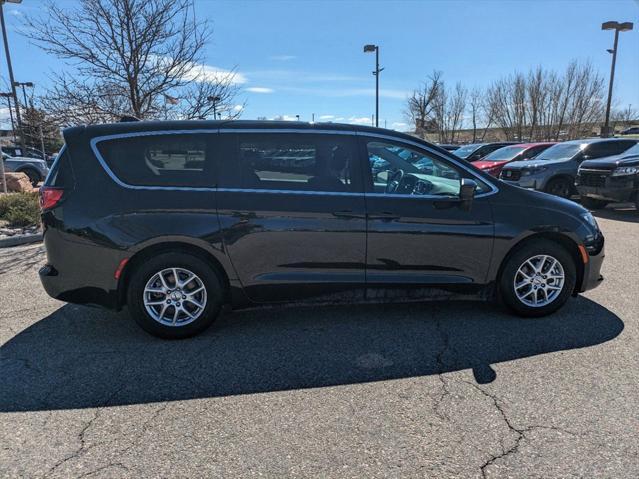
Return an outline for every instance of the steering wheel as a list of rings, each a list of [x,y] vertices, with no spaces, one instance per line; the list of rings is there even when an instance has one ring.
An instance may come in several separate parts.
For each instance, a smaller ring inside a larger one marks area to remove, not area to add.
[[[387,183],[385,192],[390,194],[396,191],[400,185],[404,176],[404,170],[398,169],[394,171],[388,173]]]
[[[433,189],[435,185],[431,182],[425,179],[419,179],[414,186],[412,194],[417,195],[425,195],[430,193]]]

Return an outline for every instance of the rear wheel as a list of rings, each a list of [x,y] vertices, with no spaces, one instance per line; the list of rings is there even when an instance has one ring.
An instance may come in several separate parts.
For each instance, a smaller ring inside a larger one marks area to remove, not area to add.
[[[545,189],[545,192],[550,194],[564,198],[569,198],[571,195],[573,186],[569,180],[565,178],[556,178],[551,180],[550,180]]]
[[[41,175],[36,171],[32,169],[27,169],[20,171],[23,173],[27,175],[32,186],[36,187],[40,181],[42,181]]]
[[[581,200],[582,205],[586,208],[592,210],[604,208],[609,202],[605,200],[601,200],[587,197],[582,197]]]
[[[144,330],[156,336],[169,339],[177,339],[192,336],[201,332],[210,326],[219,313],[223,297],[221,283],[215,271],[202,259],[189,254],[176,252],[161,254],[145,262],[133,272],[129,284],[127,302],[132,317]]]
[[[548,240],[539,240],[526,244],[509,257],[504,267],[499,282],[500,295],[507,307],[519,315],[527,317],[538,317],[547,315],[556,311],[566,302],[573,292],[576,281],[576,265],[571,255],[560,245]]]

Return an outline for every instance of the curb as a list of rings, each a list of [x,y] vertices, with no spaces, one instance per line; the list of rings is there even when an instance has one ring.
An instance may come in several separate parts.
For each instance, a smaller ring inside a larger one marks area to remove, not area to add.
[[[43,236],[42,233],[36,233],[34,234],[29,234],[17,235],[9,237],[4,239],[0,239],[0,248],[4,248],[9,247],[38,242],[42,241]]]

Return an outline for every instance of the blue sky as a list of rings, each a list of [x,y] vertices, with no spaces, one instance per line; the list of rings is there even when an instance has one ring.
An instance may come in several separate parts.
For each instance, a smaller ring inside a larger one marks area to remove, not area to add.
[[[204,55],[207,64],[214,69],[228,70],[235,68],[241,92],[237,103],[246,102],[245,119],[282,116],[309,120],[314,112],[316,121],[324,120],[367,123],[374,112],[374,55],[362,53],[363,44],[370,43],[380,44],[381,66],[385,68],[381,76],[380,125],[398,129],[407,128],[403,113],[406,96],[434,69],[443,71],[445,80],[452,84],[461,80],[467,87],[488,85],[493,81],[516,70],[525,71],[538,65],[562,71],[571,59],[590,60],[608,81],[610,56],[605,50],[612,47],[613,33],[599,30],[603,20],[634,21],[635,30],[621,34],[615,84],[615,100],[620,107],[630,105],[639,110],[639,0],[517,0],[381,1],[231,1],[195,0],[197,18],[209,18],[215,31]],[[35,82],[38,89],[46,88],[51,71],[59,68],[59,64],[18,34],[23,15],[39,12],[42,1],[25,0],[19,5],[5,4],[5,10],[16,80]],[[61,6],[72,8],[75,2],[71,0],[56,0]],[[0,74],[7,78],[5,58],[0,63]]]

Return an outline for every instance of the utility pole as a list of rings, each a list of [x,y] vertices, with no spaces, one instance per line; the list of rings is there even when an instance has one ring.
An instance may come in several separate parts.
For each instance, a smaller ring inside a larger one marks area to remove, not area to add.
[[[12,131],[12,135],[13,137],[14,143],[17,141],[16,136],[15,130],[15,126],[13,114],[11,103],[11,99],[12,95],[11,92],[2,92],[4,93],[0,93],[0,97],[3,97],[7,99],[8,108],[9,112]]]
[[[4,162],[1,145],[0,146],[0,192],[5,193],[7,193],[6,179],[5,175]]]
[[[3,7],[4,7],[5,0],[0,0],[0,24],[2,31],[5,53],[6,54],[8,71],[12,90],[12,95],[14,99],[16,114],[16,121],[18,126],[20,137],[20,145],[23,151],[26,151],[24,136],[22,128],[22,123],[20,114],[20,110],[15,83],[10,55],[6,28],[5,23]],[[15,1],[11,3],[19,3]]]

